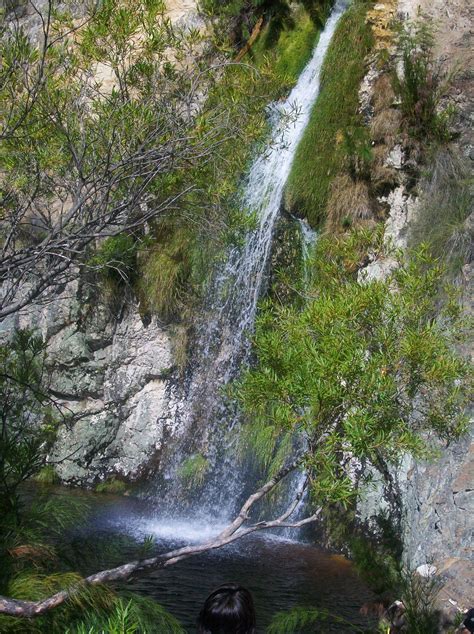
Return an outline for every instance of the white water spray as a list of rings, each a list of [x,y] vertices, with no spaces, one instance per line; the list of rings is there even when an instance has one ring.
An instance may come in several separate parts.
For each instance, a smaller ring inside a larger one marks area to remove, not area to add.
[[[241,368],[248,362],[250,353],[250,336],[253,332],[258,302],[264,286],[268,263],[270,258],[274,228],[280,211],[283,193],[296,152],[319,92],[322,64],[338,22],[346,7],[345,1],[338,1],[327,22],[311,58],[285,102],[275,105],[276,114],[271,143],[266,152],[256,158],[250,170],[242,196],[242,206],[258,216],[258,227],[247,235],[244,247],[231,249],[225,264],[215,276],[207,297],[205,314],[198,332],[193,364],[184,392],[180,395],[175,414],[177,422],[189,442],[182,450],[181,458],[176,457],[168,475],[169,481],[176,481],[176,465],[193,451],[202,451],[208,458],[212,472],[211,481],[197,502],[197,510],[204,516],[218,516],[224,519],[234,511],[234,506],[247,483],[236,459],[236,435],[226,433],[234,426],[237,419],[222,394],[222,388],[238,375]],[[296,111],[298,115],[290,125],[282,127],[279,123]]]

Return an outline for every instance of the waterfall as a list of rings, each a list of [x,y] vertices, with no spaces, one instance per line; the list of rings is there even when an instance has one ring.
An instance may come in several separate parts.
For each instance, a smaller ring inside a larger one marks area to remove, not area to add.
[[[172,425],[186,438],[186,445],[180,448],[181,458],[174,457],[166,475],[172,490],[167,499],[167,503],[179,497],[173,487],[178,478],[178,463],[194,453],[201,453],[209,460],[210,479],[200,492],[195,511],[208,516],[224,518],[234,512],[234,506],[248,483],[236,457],[238,434],[232,432],[239,420],[222,393],[223,388],[238,375],[240,368],[250,361],[251,346],[250,339],[254,326],[258,302],[263,290],[271,251],[274,227],[280,211],[283,193],[295,154],[319,91],[320,75],[324,58],[338,22],[346,6],[343,1],[339,0],[328,19],[311,58],[285,102],[273,105],[273,127],[272,138],[267,150],[255,159],[248,174],[242,193],[242,207],[257,215],[258,227],[247,234],[244,246],[231,248],[226,260],[211,282],[202,318],[196,334],[196,343],[187,380],[175,397]],[[303,243],[307,246],[312,238],[307,225],[301,225],[304,236]],[[299,114],[287,125],[280,124],[295,111]]]

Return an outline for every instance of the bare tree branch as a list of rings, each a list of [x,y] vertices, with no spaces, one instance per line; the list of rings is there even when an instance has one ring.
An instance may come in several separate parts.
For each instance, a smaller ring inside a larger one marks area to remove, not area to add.
[[[273,477],[250,496],[245,502],[236,518],[218,535],[213,539],[202,544],[182,547],[148,559],[133,561],[115,568],[101,571],[85,578],[80,583],[40,601],[25,601],[0,596],[0,614],[17,617],[30,618],[41,615],[60,605],[78,593],[86,586],[126,580],[134,575],[167,567],[185,559],[202,553],[221,548],[250,534],[264,530],[284,528],[290,528],[297,529],[317,520],[321,511],[321,507],[305,518],[291,521],[291,517],[300,504],[308,485],[308,480],[306,480],[284,512],[278,518],[258,522],[243,526],[248,519],[250,510],[255,503],[265,497],[271,491],[290,473],[301,466],[304,456],[284,467]]]

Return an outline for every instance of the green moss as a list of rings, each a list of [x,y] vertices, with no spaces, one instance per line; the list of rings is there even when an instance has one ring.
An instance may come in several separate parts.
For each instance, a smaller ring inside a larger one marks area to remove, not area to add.
[[[307,219],[315,228],[324,220],[331,180],[346,167],[348,150],[344,140],[347,135],[354,136],[362,124],[360,117],[357,112],[359,86],[365,72],[365,59],[371,48],[373,39],[370,26],[366,24],[365,17],[370,4],[366,2],[357,1],[347,11],[340,21],[329,49],[322,70],[320,94],[313,109],[310,120],[296,154],[286,189],[285,203],[289,211]]]
[[[101,483],[97,485],[95,489],[97,493],[116,494],[124,494],[127,489],[126,483],[114,477],[112,477]]]
[[[41,469],[34,479],[39,483],[43,485],[49,486],[58,483],[59,479],[57,475],[53,465],[47,465]]]
[[[271,22],[266,26],[260,37],[251,50],[249,57],[258,68],[266,59],[274,63],[274,70],[280,79],[282,93],[297,81],[298,77],[311,56],[312,51],[320,34],[320,30],[307,11],[300,7],[295,10],[292,20],[284,24],[277,37],[274,36]]]
[[[209,468],[209,463],[207,459],[200,454],[194,454],[185,460],[179,468],[179,476],[183,483],[186,487],[199,486],[203,484],[207,472]]]

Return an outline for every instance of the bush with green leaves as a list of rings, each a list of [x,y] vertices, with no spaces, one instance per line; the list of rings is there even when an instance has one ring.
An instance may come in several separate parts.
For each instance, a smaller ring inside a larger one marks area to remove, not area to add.
[[[89,260],[89,266],[96,268],[107,278],[117,284],[125,284],[133,282],[136,274],[138,245],[136,240],[128,234],[125,233],[105,239],[99,247],[95,255]]]
[[[433,54],[434,37],[432,24],[426,18],[415,21],[407,21],[399,28],[398,39],[398,50],[401,62],[401,70],[394,73],[393,78],[394,89],[400,100],[400,105],[404,123],[409,134],[419,140],[427,142],[434,140],[439,141],[445,141],[450,138],[449,123],[452,113],[450,108],[440,108],[441,100],[446,90],[448,82],[448,77],[441,64],[435,61]]]
[[[0,398],[2,405],[0,413],[0,516],[15,511],[18,507],[18,489],[22,483],[40,472],[46,464],[47,453],[55,439],[58,421],[63,414],[48,392],[48,373],[45,363],[45,344],[42,337],[28,330],[16,330],[11,341],[0,345]]]
[[[302,310],[267,302],[257,322],[255,341],[257,365],[246,372],[235,389],[248,420],[246,439],[266,471],[275,472],[294,451],[295,436],[305,456],[302,465],[310,479],[313,498],[321,503],[351,504],[358,492],[350,467],[354,460],[370,464],[385,477],[388,465],[397,463],[406,452],[423,459],[432,456],[431,440],[458,438],[466,429],[465,413],[471,376],[469,364],[455,351],[461,330],[460,307],[453,288],[444,287],[445,303],[440,307],[440,291],[443,284],[443,266],[428,256],[425,248],[418,249],[410,259],[398,255],[399,265],[384,279],[365,279],[357,275],[368,253],[381,250],[380,232],[359,231],[342,238],[320,238],[314,257],[312,282],[306,293],[307,301]]]

